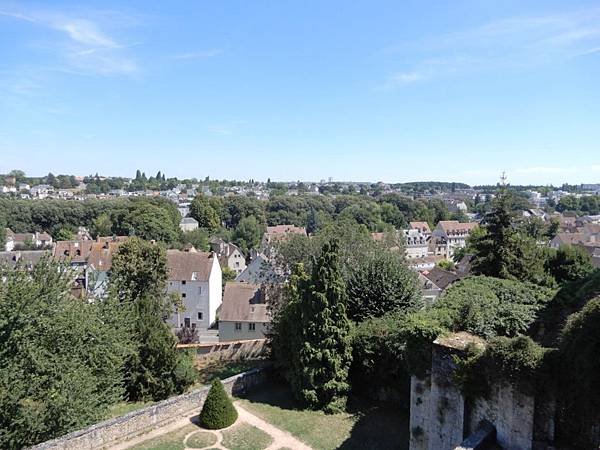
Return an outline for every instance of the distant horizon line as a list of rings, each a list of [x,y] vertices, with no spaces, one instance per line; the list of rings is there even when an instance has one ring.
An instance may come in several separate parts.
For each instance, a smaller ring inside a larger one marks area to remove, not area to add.
[[[340,183],[344,184],[369,185],[381,183],[391,185],[437,183],[452,184],[452,183],[465,185],[470,187],[483,186],[496,186],[500,182],[490,183],[475,183],[471,184],[464,181],[430,180],[394,181],[393,182],[377,180],[378,181],[364,181],[342,180],[330,179],[331,177],[324,178],[317,180],[295,179],[297,180],[278,180],[268,177],[264,180],[260,180],[252,177],[246,179],[230,178],[218,178],[208,175],[209,181],[231,181],[248,182],[251,180],[266,183],[269,181],[277,183],[296,183],[300,182],[305,183],[319,184],[326,183]],[[563,185],[578,186],[589,185],[600,185],[600,180],[596,182],[580,182],[576,183],[565,181],[559,184],[551,183],[542,184],[538,183],[529,184],[517,183],[514,184],[509,181],[507,184],[511,186],[554,187],[560,187]],[[69,173],[55,173],[51,171],[42,175],[31,175],[21,169],[11,169],[11,171],[15,170],[19,170],[25,173],[25,178],[41,178],[45,177],[49,174],[56,176],[72,176],[84,178],[97,175],[93,173],[85,175]],[[167,176],[167,179],[174,178],[182,181],[195,179],[202,183],[207,176],[203,176],[191,177]],[[105,178],[118,178],[134,180],[136,176],[112,175],[106,175],[98,173],[98,177]],[[150,175],[146,175],[147,178],[154,177],[159,171]],[[0,175],[5,176],[9,175],[10,171]],[[140,169],[143,174],[147,172]]]

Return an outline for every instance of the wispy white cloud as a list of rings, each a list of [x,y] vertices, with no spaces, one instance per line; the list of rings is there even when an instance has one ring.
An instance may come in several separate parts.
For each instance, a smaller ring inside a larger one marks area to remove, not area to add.
[[[211,124],[207,127],[207,131],[213,134],[224,136],[232,135],[233,134],[246,124],[247,124],[247,120],[234,120],[232,121],[226,121],[222,123]]]
[[[123,44],[105,30],[109,27],[108,21],[105,15],[90,12],[77,16],[60,12],[52,12],[40,10],[22,11],[0,10],[0,15],[18,20],[24,21],[59,32],[64,38],[51,39],[42,45],[55,52],[71,69],[75,69],[77,72],[98,75],[130,75],[136,73],[139,68],[135,60],[128,50],[134,44]]]
[[[181,53],[173,55],[173,59],[183,60],[187,60],[206,59],[218,56],[223,54],[223,49],[210,49],[204,50]]]
[[[440,77],[492,70],[519,69],[565,61],[572,58],[582,57],[600,52],[600,7],[559,14],[501,19],[466,30],[432,36],[384,49],[382,53],[390,57],[402,57],[403,63],[397,72],[389,76],[384,84],[389,87],[401,86],[419,81],[425,81]]]
[[[393,74],[389,77],[387,81],[386,86],[393,87],[393,86],[410,84],[421,81],[427,78],[426,74],[422,72],[411,71],[409,72],[400,72]]]

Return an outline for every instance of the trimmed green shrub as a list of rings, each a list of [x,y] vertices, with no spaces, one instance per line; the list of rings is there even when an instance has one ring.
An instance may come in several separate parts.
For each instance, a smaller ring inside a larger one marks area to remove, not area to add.
[[[238,414],[229,397],[225,391],[220,379],[214,379],[199,417],[202,425],[209,429],[220,429],[225,428],[231,425],[237,420]]]

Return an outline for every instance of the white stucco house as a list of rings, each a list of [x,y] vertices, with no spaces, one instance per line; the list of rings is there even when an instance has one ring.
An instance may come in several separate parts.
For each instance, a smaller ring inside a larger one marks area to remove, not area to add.
[[[403,234],[405,245],[406,257],[411,259],[414,258],[422,258],[428,256],[429,248],[428,237],[419,230],[415,229],[409,229],[403,230]]]
[[[168,292],[175,292],[180,296],[183,307],[180,311],[175,311],[167,321],[175,330],[187,327],[206,330],[216,321],[217,311],[222,302],[222,272],[218,259],[214,253],[199,252],[192,248],[187,251],[167,250],[168,270]]]
[[[184,232],[187,232],[192,231],[198,229],[199,225],[198,221],[191,217],[184,217],[180,222],[179,228]]]
[[[447,221],[439,221],[432,234],[432,244],[434,255],[443,257],[450,259],[454,254],[455,249],[465,247],[467,238],[470,234],[479,224],[473,222],[465,223],[461,223],[455,220],[449,220]]]
[[[264,292],[259,285],[247,283],[233,282],[228,282],[225,287],[225,291],[222,304],[219,315],[219,341],[222,342],[242,340],[263,339],[266,337],[271,319],[265,299]]]
[[[245,257],[240,248],[219,238],[215,238],[210,241],[212,251],[215,252],[223,269],[227,267],[234,272],[237,277],[246,269]]]

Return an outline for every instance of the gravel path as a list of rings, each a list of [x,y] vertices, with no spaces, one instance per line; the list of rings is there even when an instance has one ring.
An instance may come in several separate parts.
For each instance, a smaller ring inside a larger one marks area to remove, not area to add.
[[[183,441],[185,444],[190,436],[197,432],[206,432],[215,435],[217,442],[205,448],[210,449],[230,450],[222,445],[223,437],[222,431],[233,428],[240,423],[246,423],[255,427],[266,433],[272,437],[273,441],[265,450],[277,450],[283,448],[290,448],[296,450],[312,450],[312,448],[300,441],[288,432],[280,429],[267,422],[241,407],[239,403],[233,402],[238,412],[238,420],[234,424],[227,428],[222,430],[209,430],[201,428],[186,435]],[[149,440],[177,430],[191,423],[191,419],[197,415],[197,412],[168,425],[157,429],[116,446],[111,447],[112,450],[124,450]]]

